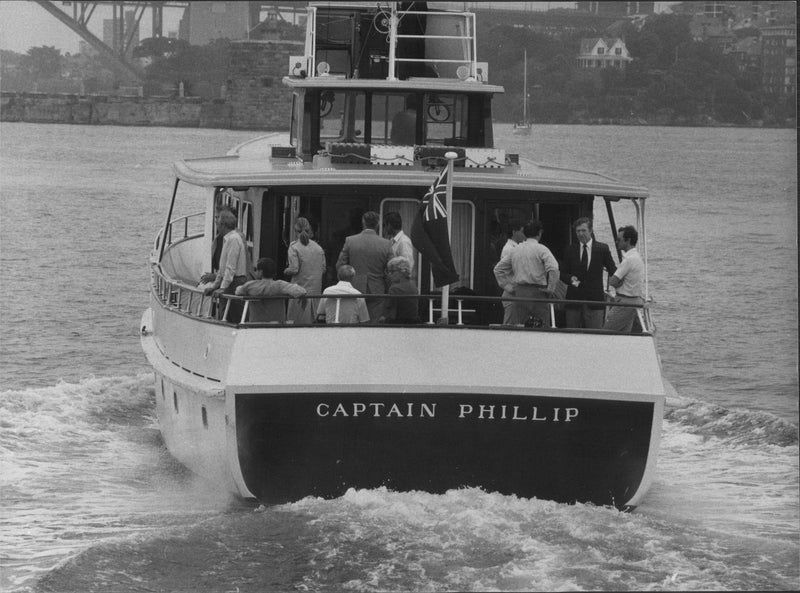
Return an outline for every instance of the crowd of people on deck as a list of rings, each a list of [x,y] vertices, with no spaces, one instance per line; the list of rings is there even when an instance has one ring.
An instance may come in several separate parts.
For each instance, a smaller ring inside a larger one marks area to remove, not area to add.
[[[288,297],[288,304],[284,309],[284,299],[249,300],[247,318],[249,322],[298,323],[420,323],[418,291],[415,283],[411,280],[414,262],[411,241],[402,230],[402,219],[398,212],[388,212],[383,219],[383,236],[379,235],[380,215],[370,210],[361,217],[362,232],[347,237],[336,264],[338,282],[322,291],[322,281],[326,268],[324,249],[313,239],[313,229],[305,217],[297,217],[294,228],[297,238],[288,247],[287,266],[282,272],[290,281],[276,280],[277,266],[272,258],[262,258],[251,268],[243,234],[236,227],[236,215],[230,207],[223,205],[217,209],[215,221],[218,231],[212,250],[212,266],[216,272],[202,274],[200,286],[205,295],[227,295]],[[243,314],[243,301],[231,299],[227,305],[227,314],[219,310],[219,316],[237,322]],[[398,298],[329,298],[335,295],[391,295]],[[252,269],[254,280],[248,280],[247,272]],[[309,294],[323,296],[318,299],[305,298]]]
[[[560,264],[549,249],[541,243],[543,228],[539,221],[511,224],[510,236],[494,269],[494,275],[503,291],[504,303],[504,324],[542,327],[551,323],[550,306],[546,299],[565,298],[565,319],[567,328],[602,329],[630,333],[638,322],[637,307],[644,304],[644,263],[637,249],[638,231],[632,226],[619,227],[616,244],[623,258],[617,268],[608,245],[594,240],[592,219],[586,217],[577,219],[573,225],[577,240],[566,248]],[[604,287],[604,271],[608,274],[609,292]],[[606,315],[607,297],[613,304]],[[541,299],[535,301],[514,299]]]
[[[277,266],[272,258],[262,258],[252,268],[242,232],[237,229],[237,216],[231,208],[223,205],[216,212],[217,235],[213,246],[212,265],[215,272],[202,274],[200,287],[206,295],[275,296],[288,298],[288,305],[284,306],[284,299],[249,300],[248,321],[283,323],[420,323],[418,289],[412,278],[414,262],[412,243],[402,229],[402,220],[398,212],[388,212],[383,219],[383,237],[379,232],[381,220],[378,213],[371,211],[362,214],[362,232],[347,237],[336,263],[338,282],[322,291],[322,281],[326,268],[325,250],[313,239],[313,230],[307,218],[297,217],[294,228],[297,238],[289,246],[284,274],[290,281],[276,280]],[[541,241],[544,230],[541,221],[511,221],[507,240],[493,270],[497,283],[503,291],[503,324],[545,328],[552,323],[550,301],[555,298],[564,299],[566,328],[603,329],[629,333],[638,325],[637,308],[644,304],[644,263],[637,250],[638,232],[633,226],[620,226],[616,240],[622,259],[619,266],[615,264],[609,246],[594,239],[592,219],[586,217],[576,220],[573,226],[577,241],[566,247],[560,262]],[[230,298],[225,319],[237,321],[241,318],[244,302]],[[394,298],[333,298],[341,295],[389,295]],[[604,273],[608,275],[608,290],[604,285]],[[323,295],[318,299],[305,298],[309,295]],[[247,280],[250,269],[254,279]]]

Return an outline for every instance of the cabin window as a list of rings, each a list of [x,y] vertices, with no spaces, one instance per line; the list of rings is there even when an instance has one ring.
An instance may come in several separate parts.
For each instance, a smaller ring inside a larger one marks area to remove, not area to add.
[[[253,215],[252,217],[253,206],[252,202],[243,200],[240,196],[245,192],[237,192],[230,188],[218,190],[215,200],[215,210],[224,205],[232,209],[237,217],[237,226],[243,233],[248,246],[252,247],[253,241]]]
[[[245,192],[238,192],[231,188],[218,188],[215,197],[215,210],[224,205],[232,209],[236,215],[237,219],[237,227],[243,232],[245,239],[245,244],[251,259],[254,252],[253,203],[240,198]],[[215,218],[214,227],[214,237],[217,232]]]
[[[453,205],[451,236],[451,249],[455,266],[459,276],[459,281],[451,286],[452,288],[463,287],[472,289],[474,283],[473,279],[474,259],[473,239],[475,232],[475,211],[474,206],[470,201],[454,200]],[[382,201],[380,210],[381,220],[387,212],[395,211],[400,214],[403,222],[403,231],[410,236],[413,223],[421,201],[405,198],[389,198]],[[421,262],[420,256],[414,249],[415,263],[412,278],[420,287],[420,280],[418,272]],[[433,286],[432,277],[429,284]]]
[[[469,136],[468,131],[468,99],[465,95],[443,94],[431,94],[425,96],[425,119],[426,143],[431,144],[454,145],[466,145]]]
[[[455,266],[460,279],[450,287],[453,288],[463,287],[473,289],[474,251],[473,240],[475,232],[475,211],[474,204],[468,201],[454,200],[452,207],[451,249]]]

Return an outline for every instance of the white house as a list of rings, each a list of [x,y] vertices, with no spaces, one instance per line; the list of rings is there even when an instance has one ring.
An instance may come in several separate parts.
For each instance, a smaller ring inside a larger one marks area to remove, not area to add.
[[[597,68],[613,68],[624,69],[628,62],[632,61],[624,40],[620,38],[585,38],[581,40],[580,52],[577,58],[577,63],[579,67],[588,69]]]

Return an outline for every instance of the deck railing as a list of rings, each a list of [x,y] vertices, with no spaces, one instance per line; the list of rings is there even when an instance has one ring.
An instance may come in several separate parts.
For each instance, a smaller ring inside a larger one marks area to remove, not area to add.
[[[554,298],[544,299],[456,294],[450,294],[448,303],[449,317],[446,323],[441,318],[442,295],[438,292],[414,297],[383,294],[379,295],[334,295],[308,294],[301,298],[310,301],[307,306],[315,306],[319,298],[336,299],[349,299],[360,298],[366,301],[377,300],[389,301],[416,298],[422,303],[426,303],[427,317],[420,320],[422,324],[455,327],[519,327],[541,329],[564,329],[556,325],[558,309],[568,303],[577,305],[584,304],[597,305],[598,301],[568,301]],[[287,303],[294,297],[284,296],[242,296],[218,294],[205,295],[202,289],[179,281],[169,279],[164,276],[158,265],[152,265],[152,292],[164,307],[213,323],[251,327],[282,325],[309,325],[296,324],[292,321],[252,321],[250,313],[252,302],[284,301],[284,311]],[[521,326],[513,326],[478,322],[483,308],[506,302],[548,303],[550,319],[537,324],[534,319]],[[640,305],[606,302],[607,307],[636,307],[639,327],[633,331],[637,333],[653,333],[654,327],[650,315],[650,302]],[[241,311],[239,319],[228,321],[232,311],[239,307]],[[315,310],[311,317],[316,320]]]
[[[202,235],[204,233],[205,213],[201,211],[176,218],[169,223],[166,229],[166,246],[169,246],[180,241]],[[154,252],[159,252],[164,229],[160,229],[154,240],[153,248]]]

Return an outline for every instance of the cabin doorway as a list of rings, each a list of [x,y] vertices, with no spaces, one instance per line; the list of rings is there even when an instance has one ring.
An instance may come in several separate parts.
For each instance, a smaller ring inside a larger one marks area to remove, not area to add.
[[[368,197],[342,197],[329,197],[324,200],[320,199],[321,221],[319,235],[319,241],[325,252],[326,260],[326,276],[323,281],[323,286],[329,286],[337,282],[336,262],[344,245],[346,237],[360,233],[362,229],[362,217],[364,213],[370,210],[370,201]]]
[[[481,266],[483,270],[483,284],[486,289],[485,294],[489,296],[500,296],[503,291],[497,283],[494,273],[494,267],[499,262],[504,247],[511,238],[513,230],[526,224],[538,216],[538,205],[533,203],[510,200],[488,200],[486,204],[486,211],[484,236],[486,237],[486,260],[485,265]],[[503,308],[501,303],[492,301],[487,308],[486,314],[488,318],[485,323],[501,323],[503,319]]]

